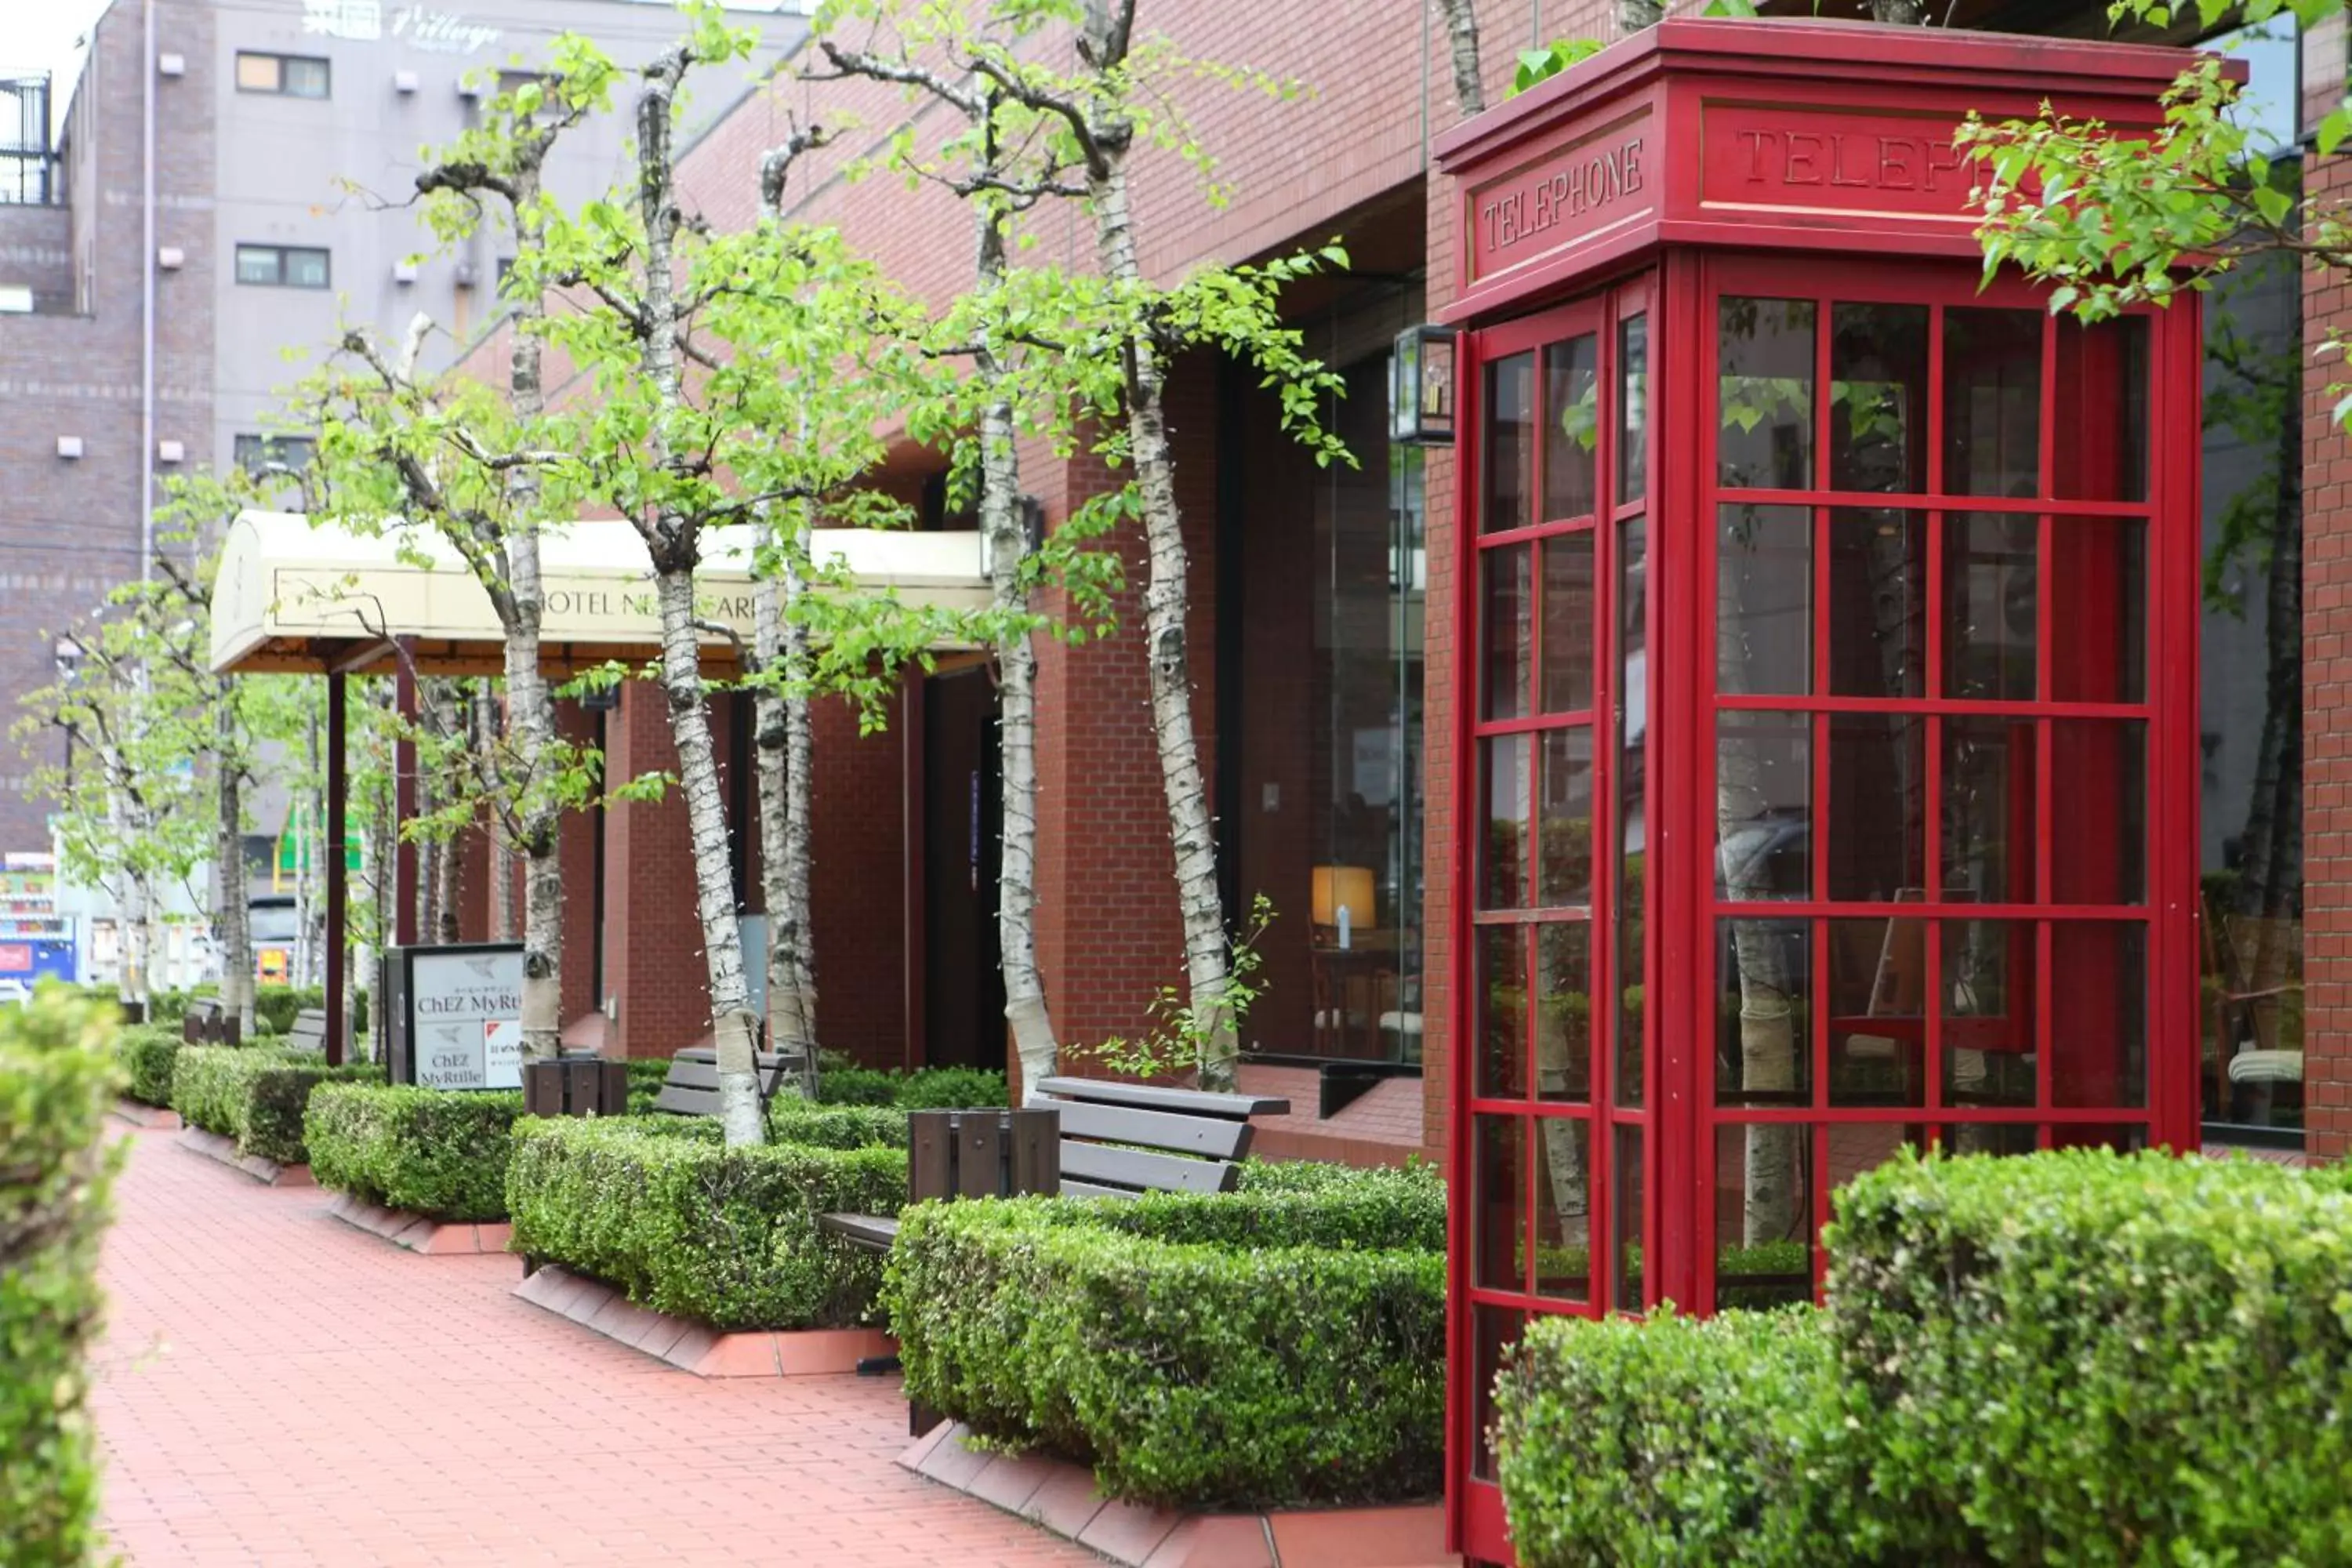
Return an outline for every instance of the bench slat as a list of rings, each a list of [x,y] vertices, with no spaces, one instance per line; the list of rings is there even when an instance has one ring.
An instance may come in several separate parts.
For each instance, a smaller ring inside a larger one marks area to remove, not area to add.
[[[1245,1153],[1255,1131],[1248,1122],[1067,1100],[1058,1105],[1063,1135],[1101,1140],[1216,1159],[1238,1159]]]
[[[819,1229],[869,1250],[888,1251],[899,1228],[899,1221],[891,1217],[845,1213],[829,1213],[817,1215]]]
[[[719,1112],[719,1099],[717,1090],[667,1085],[660,1091],[654,1105],[656,1110],[687,1115],[717,1116]]]
[[[1154,1190],[1220,1193],[1232,1190],[1238,1179],[1238,1167],[1229,1163],[1189,1160],[1170,1155],[1066,1140],[1060,1149],[1064,1192],[1071,1190],[1070,1178]]]
[[[715,1047],[691,1047],[681,1049],[671,1059],[673,1063],[687,1062],[709,1065],[715,1072],[716,1058]],[[780,1066],[798,1066],[798,1056],[788,1057],[772,1052],[761,1052],[756,1058],[758,1067],[762,1072],[771,1071]]]
[[[714,1063],[677,1061],[673,1063],[665,1079],[666,1087],[716,1090],[719,1084],[718,1071]]]
[[[1062,1076],[1042,1079],[1036,1086],[1039,1092],[1076,1101],[1118,1105],[1192,1115],[1242,1120],[1254,1115],[1287,1113],[1291,1106],[1286,1099],[1278,1097],[1213,1093]]]
[[[1142,1195],[1138,1190],[1106,1186],[1081,1181],[1074,1181],[1066,1176],[1061,1184],[1060,1195],[1067,1197],[1109,1197],[1130,1199]]]

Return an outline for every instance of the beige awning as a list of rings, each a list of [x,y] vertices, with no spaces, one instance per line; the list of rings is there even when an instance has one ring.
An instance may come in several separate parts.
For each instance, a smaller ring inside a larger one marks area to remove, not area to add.
[[[211,608],[212,667],[221,672],[392,670],[391,644],[404,641],[419,671],[435,674],[495,674],[502,668],[504,638],[488,595],[454,552],[431,531],[405,527],[367,536],[295,514],[246,512],[225,537]],[[560,678],[614,659],[642,663],[658,644],[658,616],[644,543],[625,521],[573,522],[542,535],[543,669]],[[816,559],[840,563],[864,585],[893,591],[906,604],[966,607],[985,605],[989,593],[978,533],[819,529]],[[751,529],[714,529],[705,538],[699,584],[702,618],[751,639],[753,627]],[[713,631],[703,637],[705,667],[719,673],[735,666],[735,645]]]

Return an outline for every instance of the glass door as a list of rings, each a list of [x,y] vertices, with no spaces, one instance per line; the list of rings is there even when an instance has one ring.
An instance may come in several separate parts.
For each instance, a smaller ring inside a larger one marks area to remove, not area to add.
[[[1457,1345],[1456,1454],[1468,1459],[1473,1551],[1483,1554],[1501,1541],[1486,1437],[1494,1372],[1531,1313],[1595,1314],[1644,1305],[1648,1050],[1643,1005],[1651,599],[1649,574],[1651,290],[1646,278],[1555,311],[1473,334],[1465,361],[1475,422],[1462,458],[1475,489],[1466,541],[1462,691],[1470,745],[1461,773],[1464,1014],[1455,1076],[1466,1230],[1457,1237]]]

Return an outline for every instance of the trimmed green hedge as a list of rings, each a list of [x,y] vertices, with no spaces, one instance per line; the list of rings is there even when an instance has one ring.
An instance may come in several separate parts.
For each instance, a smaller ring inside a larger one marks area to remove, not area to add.
[[[176,1058],[183,1043],[178,1026],[121,1026],[115,1036],[115,1057],[124,1071],[125,1097],[138,1103],[159,1107],[170,1106]]]
[[[2007,1563],[2346,1563],[2352,1549],[2352,1177],[2340,1168],[2307,1173],[2263,1163],[2064,1150],[2017,1160],[1896,1161],[1844,1188],[1827,1239],[1832,1259],[1828,1315],[1847,1381],[1872,1411],[1869,1479],[1889,1513],[1894,1550],[1909,1558],[1958,1553]]]
[[[985,1436],[1093,1464],[1103,1489],[1117,1497],[1191,1509],[1406,1500],[1439,1491],[1443,1447],[1444,1292],[1443,1189],[1429,1171],[1313,1173],[1259,1165],[1236,1194],[1088,1201],[1043,1198],[925,1205],[908,1210],[889,1261],[885,1294],[912,1399],[967,1422]]]
[[[1496,1457],[1518,1560],[1527,1568],[1681,1568],[1681,1564],[1784,1565],[1848,1562],[1834,1503],[1852,1489],[1837,1461],[1841,1406],[1836,1356],[1815,1312],[1729,1312],[1701,1321],[1662,1310],[1647,1321],[1536,1318],[1497,1381]]]
[[[953,1109],[1005,1106],[1010,1099],[1005,1072],[971,1068],[929,1068],[908,1071],[861,1067],[845,1058],[830,1052],[821,1054],[817,1098],[823,1103],[914,1109]]]
[[[100,1547],[94,1437],[84,1405],[89,1384],[85,1356],[99,1330],[102,1300],[95,1278],[100,1233],[109,1217],[110,1187],[127,1143],[106,1144],[103,1121],[122,1080],[110,1040],[119,1016],[111,1004],[92,1005],[59,989],[0,1015],[0,1555],[14,1568],[64,1568],[89,1561]]]
[[[515,1251],[604,1280],[645,1306],[730,1330],[856,1326],[869,1319],[880,1280],[880,1259],[817,1231],[816,1215],[839,1211],[895,1215],[907,1202],[907,1156],[902,1148],[880,1145],[830,1147],[802,1140],[729,1151],[711,1119],[662,1116],[517,1121],[506,1187]],[[844,1140],[855,1134],[823,1107],[780,1114],[776,1131]]]
[[[187,1124],[236,1139],[240,1153],[258,1156],[284,1164],[307,1163],[309,1156],[302,1139],[304,1115],[311,1090],[323,1081],[381,1082],[383,1068],[375,1064],[352,1063],[330,1069],[320,1055],[257,1046],[212,1047],[183,1046],[175,1059],[172,1104]]]
[[[317,1183],[370,1203],[451,1221],[495,1222],[506,1218],[505,1186],[513,1123],[523,1112],[520,1091],[456,1091],[370,1083],[324,1083],[310,1093],[301,1136]]]
[[[1825,1309],[1629,1323],[1538,1322],[1497,1383],[1498,1468],[1520,1562],[1528,1568],[1604,1563],[1946,1564],[2343,1563],[2352,1555],[2352,1172],[2082,1149],[2007,1159],[1901,1157],[1841,1188],[1824,1240],[1830,1259]]]

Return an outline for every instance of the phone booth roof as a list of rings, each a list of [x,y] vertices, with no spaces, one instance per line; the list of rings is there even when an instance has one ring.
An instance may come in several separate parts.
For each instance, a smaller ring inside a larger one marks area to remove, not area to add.
[[[1696,246],[1975,259],[1972,173],[1953,132],[1972,111],[1990,121],[2033,117],[2045,102],[2063,114],[2143,134],[2158,121],[2160,95],[2189,61],[2179,48],[1836,21],[1670,19],[1623,40],[1439,138],[1436,156],[1456,188],[1455,292],[1443,320],[1465,324],[1622,268],[1661,247]],[[2223,68],[2242,79],[2242,61]]]

